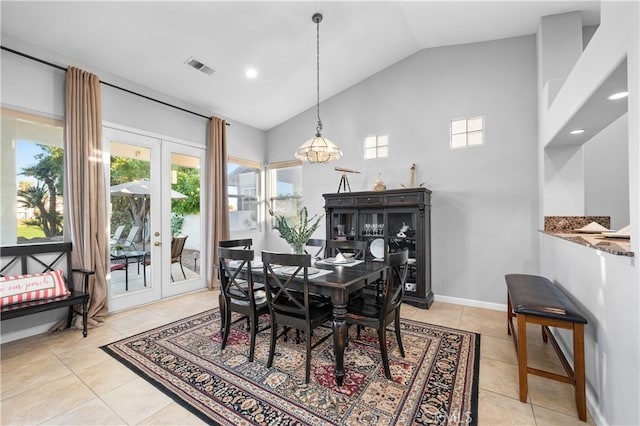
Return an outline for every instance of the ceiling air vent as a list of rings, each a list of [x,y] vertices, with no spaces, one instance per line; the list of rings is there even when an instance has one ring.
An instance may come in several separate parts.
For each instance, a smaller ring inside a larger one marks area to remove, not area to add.
[[[208,75],[212,75],[215,71],[214,69],[206,65],[200,61],[192,57],[191,57],[184,63],[187,65],[191,67]]]

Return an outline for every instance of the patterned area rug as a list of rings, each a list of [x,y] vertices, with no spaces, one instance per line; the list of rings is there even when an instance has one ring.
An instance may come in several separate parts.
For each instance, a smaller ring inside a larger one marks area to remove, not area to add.
[[[402,319],[402,336],[406,358],[400,356],[393,333],[388,333],[388,347],[393,380],[386,380],[380,357],[377,338],[374,330],[362,330],[359,342],[355,340],[356,327],[350,327],[350,340],[345,353],[345,378],[343,387],[337,387],[334,376],[333,339],[329,338],[313,350],[310,384],[305,385],[305,343],[296,343],[294,330],[290,332],[288,340],[278,339],[273,367],[267,369],[270,329],[258,334],[254,363],[248,363],[248,337],[245,320],[233,324],[226,349],[221,351],[220,314],[217,308],[172,323],[104,346],[104,350],[208,423],[226,425],[257,424],[282,425],[342,425],[477,424],[477,412],[480,334]],[[316,339],[332,330],[320,328],[315,330],[312,338]]]

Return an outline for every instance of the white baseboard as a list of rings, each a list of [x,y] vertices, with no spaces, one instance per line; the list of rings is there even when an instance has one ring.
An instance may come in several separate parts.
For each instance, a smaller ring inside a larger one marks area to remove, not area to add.
[[[499,311],[506,312],[507,308],[507,304],[501,304],[461,298],[447,296],[435,295],[434,299],[437,301],[461,305],[481,308]]]

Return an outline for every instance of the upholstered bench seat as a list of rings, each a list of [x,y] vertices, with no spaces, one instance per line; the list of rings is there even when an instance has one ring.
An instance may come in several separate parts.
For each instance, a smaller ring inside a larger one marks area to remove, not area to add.
[[[534,275],[518,274],[507,274],[505,278],[507,286],[508,305],[507,328],[508,334],[512,335],[517,352],[519,369],[519,397],[522,402],[526,402],[528,391],[527,374],[532,374],[574,385],[578,416],[582,421],[586,421],[585,374],[584,347],[584,325],[588,321],[574,302],[553,283],[546,278]],[[542,328],[542,337],[544,342],[550,340],[566,372],[565,376],[527,366],[527,344],[526,323],[540,324]],[[573,369],[548,328],[553,327],[568,329],[573,331]],[[517,317],[517,330],[513,324],[513,317]]]

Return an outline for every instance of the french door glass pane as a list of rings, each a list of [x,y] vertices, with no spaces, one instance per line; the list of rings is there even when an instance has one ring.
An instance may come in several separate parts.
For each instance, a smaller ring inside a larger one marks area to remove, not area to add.
[[[111,236],[110,245],[111,294],[115,296],[145,289],[148,279],[144,265],[146,253],[148,249],[148,229],[150,209],[150,149],[121,142],[111,141],[110,146],[110,213]]]
[[[201,189],[201,170],[200,158],[183,154],[171,153],[171,231],[172,235],[171,252],[171,281],[175,283],[200,277],[200,251],[202,234],[201,225],[200,199]]]

